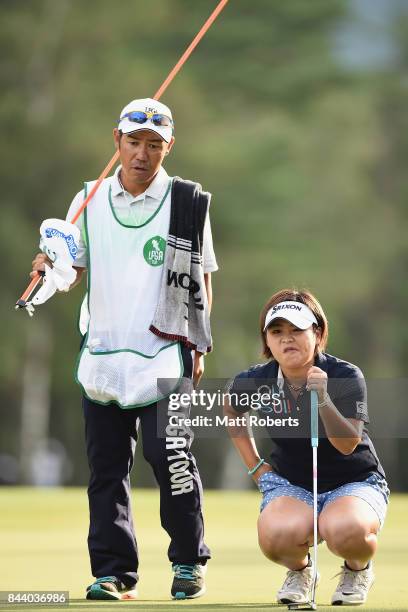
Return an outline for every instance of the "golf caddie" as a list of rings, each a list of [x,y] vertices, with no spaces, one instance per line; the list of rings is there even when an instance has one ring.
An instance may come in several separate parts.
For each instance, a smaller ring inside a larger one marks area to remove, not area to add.
[[[205,592],[204,575],[210,552],[203,539],[202,487],[194,456],[190,453],[191,438],[178,436],[177,443],[158,431],[158,410],[163,411],[163,400],[182,380],[191,379],[197,384],[203,372],[203,355],[211,349],[210,312],[212,299],[211,273],[218,269],[213,249],[209,213],[210,194],[204,192],[199,184],[168,176],[162,164],[174,145],[174,126],[170,108],[153,99],[141,99],[130,102],[122,111],[113,138],[120,155],[120,165],[112,176],[104,180],[77,223],[80,233],[74,265],[76,276],[72,288],[87,271],[87,293],[81,309],[80,324],[83,340],[75,376],[82,390],[87,452],[90,469],[89,498],[90,522],[88,542],[92,573],[96,580],[87,589],[87,599],[135,599],[138,579],[138,554],[130,502],[130,475],[139,431],[142,435],[144,457],[151,466],[160,489],[160,510],[161,524],[170,537],[168,555],[174,573],[171,594],[174,599],[196,598]],[[69,222],[95,183],[90,181],[74,199],[66,217]],[[50,261],[42,252],[33,261],[33,273],[43,270]],[[162,392],[158,380],[168,381],[167,393]]]
[[[229,430],[233,442],[262,495],[258,525],[258,539],[261,550],[268,559],[287,568],[286,579],[276,595],[279,604],[288,604],[291,609],[316,609],[314,601],[314,570],[309,550],[314,542],[314,511],[313,481],[317,481],[317,534],[333,554],[343,560],[339,581],[330,601],[334,605],[357,605],[365,603],[374,579],[372,559],[377,549],[377,535],[385,521],[389,492],[384,472],[366,428],[368,421],[366,386],[362,372],[354,365],[325,352],[328,338],[328,322],[321,305],[310,292],[285,289],[273,294],[263,308],[260,317],[260,334],[266,362],[253,366],[237,375],[229,388],[230,400],[226,402],[225,413],[232,419],[249,411],[252,403],[257,412],[253,419],[266,423],[266,434],[271,443],[271,454],[268,461],[260,457],[252,435],[245,426],[231,426]],[[319,456],[317,470],[312,469],[310,406],[312,391],[317,393],[319,420]]]

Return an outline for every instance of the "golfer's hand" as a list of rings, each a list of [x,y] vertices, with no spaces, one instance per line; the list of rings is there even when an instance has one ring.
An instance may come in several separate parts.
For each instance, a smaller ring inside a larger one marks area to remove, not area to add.
[[[258,481],[263,474],[267,472],[273,471],[271,467],[268,463],[263,463],[259,469],[251,476],[257,485]]]
[[[45,270],[45,262],[48,266],[52,267],[52,263],[50,259],[43,253],[38,253],[32,262],[32,272],[30,273],[30,277],[33,278],[35,277],[37,272],[44,272]]]
[[[327,373],[315,366],[313,366],[308,370],[307,375],[306,389],[309,391],[314,390],[317,392],[320,403],[326,398],[327,394],[327,384],[328,380]]]
[[[204,372],[204,356],[201,352],[195,351],[194,355],[193,374],[193,381],[194,387],[197,387]]]

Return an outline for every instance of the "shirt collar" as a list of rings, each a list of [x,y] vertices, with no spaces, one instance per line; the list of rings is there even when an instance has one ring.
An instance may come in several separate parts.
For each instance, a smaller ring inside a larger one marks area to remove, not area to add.
[[[146,196],[160,201],[164,194],[165,189],[167,188],[169,177],[165,169],[161,166],[154,179],[145,192],[136,197],[135,197],[130,194],[127,195],[134,200],[140,199]],[[116,169],[111,181],[112,193],[113,197],[122,195],[124,192],[120,179],[119,174],[122,167],[120,164]]]
[[[282,390],[284,386],[285,381],[283,373],[280,365],[279,365],[277,377],[277,385],[280,390]]]
[[[327,359],[325,353],[319,351],[315,358],[315,365],[321,369],[326,372],[328,371],[328,366]]]

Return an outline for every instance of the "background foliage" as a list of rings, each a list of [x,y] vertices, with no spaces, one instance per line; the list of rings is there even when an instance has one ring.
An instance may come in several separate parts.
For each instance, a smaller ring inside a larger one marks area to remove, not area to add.
[[[404,279],[408,260],[406,235],[408,130],[407,107],[408,19],[407,4],[399,0],[308,0],[232,0],[162,99],[175,111],[176,144],[166,166],[169,173],[200,181],[213,194],[212,225],[220,271],[214,275],[213,333],[216,351],[206,359],[206,376],[226,378],[260,359],[256,325],[260,308],[271,293],[285,286],[309,287],[323,303],[331,324],[329,351],[360,365],[368,378],[405,378],[408,353],[406,317],[408,290]],[[124,104],[136,97],[152,96],[216,4],[215,0],[160,0],[153,5],[145,0],[86,0],[0,0],[0,125],[1,129],[0,170],[2,189],[1,242],[3,252],[2,333],[0,383],[0,453],[17,466],[16,481],[28,480],[22,466],[27,452],[21,437],[23,403],[29,406],[33,393],[43,393],[50,403],[49,436],[62,443],[72,467],[65,480],[82,485],[87,479],[79,395],[71,374],[78,346],[76,314],[83,290],[57,297],[39,309],[33,321],[11,309],[24,288],[32,257],[37,249],[39,224],[46,217],[64,217],[70,201],[84,181],[97,177],[113,153],[111,131]],[[206,485],[225,485],[229,444],[222,440],[209,449],[204,440],[195,444]],[[405,441],[377,440],[377,444],[394,488],[408,488]],[[148,475],[137,473],[140,482],[151,482]],[[235,472],[242,467],[234,456]]]

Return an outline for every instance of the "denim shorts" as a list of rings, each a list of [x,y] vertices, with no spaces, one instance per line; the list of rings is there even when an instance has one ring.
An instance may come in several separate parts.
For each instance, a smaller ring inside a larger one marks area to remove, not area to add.
[[[358,497],[364,500],[371,506],[378,516],[380,523],[380,528],[382,527],[385,519],[389,495],[390,494],[386,480],[380,475],[375,473],[362,482],[351,482],[329,491],[317,495],[317,506],[318,514],[330,503],[336,499],[343,496],[353,496]],[[292,497],[303,501],[313,508],[313,493],[301,487],[291,484],[288,480],[273,472],[267,472],[262,474],[258,481],[258,486],[263,496],[260,508],[261,513],[269,502],[279,497],[286,496]]]

